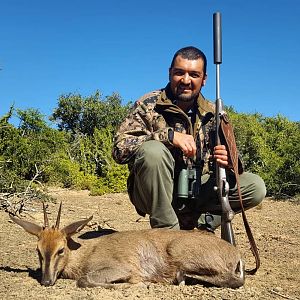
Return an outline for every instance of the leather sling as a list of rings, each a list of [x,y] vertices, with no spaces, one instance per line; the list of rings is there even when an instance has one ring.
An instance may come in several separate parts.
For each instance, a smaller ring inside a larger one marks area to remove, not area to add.
[[[241,208],[241,212],[244,225],[247,235],[251,248],[251,250],[255,258],[256,265],[254,269],[245,271],[249,274],[255,274],[258,269],[259,269],[260,265],[260,259],[259,254],[250,226],[248,222],[243,204],[242,196],[241,192],[239,179],[238,160],[238,153],[237,149],[236,142],[232,126],[226,113],[220,115],[220,130],[226,144],[229,154],[229,158],[232,164],[233,169],[236,181],[238,194]]]

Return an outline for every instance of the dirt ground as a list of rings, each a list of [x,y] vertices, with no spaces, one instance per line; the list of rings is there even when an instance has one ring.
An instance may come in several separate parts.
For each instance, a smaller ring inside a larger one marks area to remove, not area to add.
[[[113,289],[97,288],[79,289],[74,280],[59,279],[53,287],[42,287],[39,282],[39,265],[36,250],[36,237],[29,235],[20,227],[10,221],[7,214],[1,209],[0,214],[0,299],[102,299],[106,300],[127,299],[234,299],[300,299],[300,264],[299,260],[300,240],[300,205],[296,203],[275,201],[266,199],[260,207],[248,211],[247,215],[253,231],[260,252],[261,262],[261,269],[253,276],[247,276],[245,285],[237,289],[206,287],[199,285],[189,285],[181,286],[157,284],[152,284],[148,287],[140,287],[132,286]],[[136,214],[126,194],[110,194],[102,196],[89,196],[88,191],[75,191],[56,189],[50,191],[55,200],[49,203],[48,209],[50,222],[55,222],[59,201],[63,202],[61,226],[94,215],[93,220],[82,232],[90,231],[101,228],[113,229],[118,231],[149,228],[148,220],[140,217]],[[237,244],[245,259],[248,268],[252,267],[254,262],[245,234],[240,215],[237,215],[234,220],[234,227]],[[43,225],[43,216],[40,201],[36,201],[30,206],[31,210],[23,214],[25,219]]]

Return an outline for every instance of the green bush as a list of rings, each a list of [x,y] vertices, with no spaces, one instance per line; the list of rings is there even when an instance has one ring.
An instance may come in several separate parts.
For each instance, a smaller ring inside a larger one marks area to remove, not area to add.
[[[78,189],[89,189],[93,195],[115,192],[125,192],[127,179],[129,173],[126,165],[119,165],[113,160],[112,155],[113,138],[116,128],[128,111],[129,105],[121,106],[121,97],[116,94],[101,99],[100,92],[87,98],[72,94],[60,97],[58,107],[52,117],[58,124],[58,129],[54,128],[44,120],[44,116],[36,109],[21,110],[11,107],[8,113],[0,118],[0,192],[14,192],[24,190],[33,179],[38,183]],[[285,197],[300,197],[300,122],[290,122],[287,118],[280,116],[272,117],[265,117],[260,114],[243,114],[237,113],[231,108],[227,108],[235,130],[237,145],[244,162],[246,170],[256,173],[264,179],[269,196]],[[20,120],[18,128],[8,122],[15,111]]]
[[[300,127],[299,123],[290,121],[286,118],[279,115],[276,117],[264,117],[259,114],[238,114],[231,110],[230,115],[233,124],[237,142],[237,145],[244,162],[246,170],[256,173],[262,177],[266,184],[268,195],[281,197],[286,196],[293,197],[300,192],[300,162],[299,164],[300,148],[299,144],[300,136]]]
[[[72,161],[66,158],[60,158],[52,161],[45,169],[45,173],[48,180],[47,184],[54,185],[58,185],[66,188],[85,189],[90,189],[95,183],[97,179],[96,176],[90,175],[91,174],[86,175],[81,170],[79,162]]]
[[[92,187],[91,190],[91,195],[102,195],[106,193],[111,193],[126,192],[127,190],[127,178],[129,174],[129,172],[127,166],[122,165],[118,165],[115,163],[105,177],[100,177],[97,181]]]

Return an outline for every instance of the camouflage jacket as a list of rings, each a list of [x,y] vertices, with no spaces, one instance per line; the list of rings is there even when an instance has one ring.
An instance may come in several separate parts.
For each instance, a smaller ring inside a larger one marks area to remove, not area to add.
[[[176,131],[193,135],[197,146],[197,153],[194,161],[200,162],[202,170],[202,174],[209,172],[211,165],[209,158],[212,147],[210,143],[214,128],[214,121],[213,114],[215,110],[215,105],[211,102],[207,100],[200,94],[198,98],[192,113],[192,119],[177,106],[171,99],[169,85],[166,88],[149,93],[140,98],[135,104],[131,111],[119,128],[115,137],[113,149],[113,156],[116,162],[123,164],[129,164],[129,169],[137,151],[142,143],[149,140],[156,140],[164,143],[171,152],[175,160],[175,174],[183,168],[187,160],[180,149],[173,146],[168,137],[168,132],[171,128]]]

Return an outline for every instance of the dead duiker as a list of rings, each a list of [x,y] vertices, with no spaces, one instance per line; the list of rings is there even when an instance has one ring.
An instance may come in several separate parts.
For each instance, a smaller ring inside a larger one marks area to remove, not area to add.
[[[195,276],[199,279],[217,286],[236,288],[244,285],[244,266],[237,248],[214,235],[197,230],[185,231],[162,229],[150,229],[146,230],[117,232],[79,243],[74,241],[71,236],[81,230],[93,217],[73,223],[59,230],[61,210],[60,204],[56,225],[49,228],[49,224],[46,211],[44,206],[44,226],[42,227],[33,223],[10,216],[13,221],[22,227],[28,232],[38,237],[37,249],[40,261],[42,273],[41,284],[47,286],[53,285],[59,276],[77,280],[77,285],[81,287],[92,287],[99,286],[110,287],[118,283],[183,283],[185,276]]]

